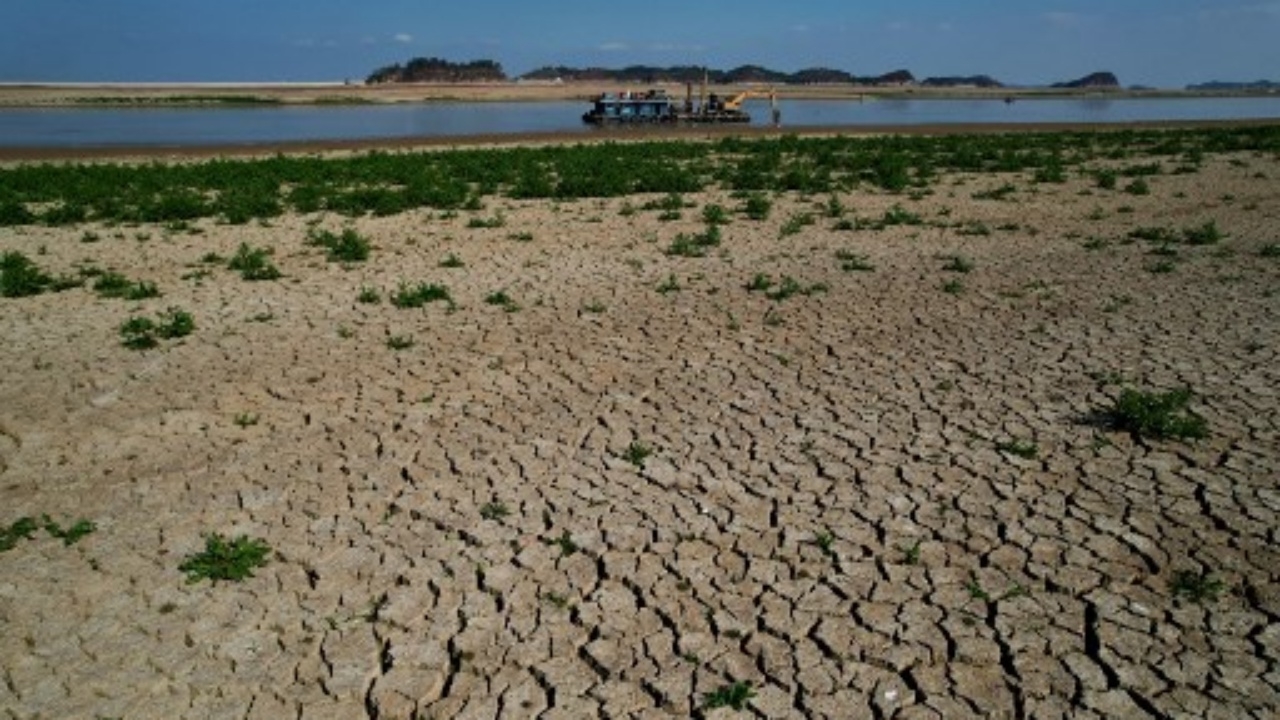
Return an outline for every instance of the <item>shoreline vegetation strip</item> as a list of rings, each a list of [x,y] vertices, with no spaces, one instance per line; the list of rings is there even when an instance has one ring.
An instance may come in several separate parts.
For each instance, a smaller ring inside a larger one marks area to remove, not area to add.
[[[1052,181],[1068,172],[1095,174],[1109,172],[1107,165],[1137,157],[1164,159],[1172,172],[1195,170],[1206,154],[1246,151],[1280,153],[1280,125],[1220,128],[1075,131],[931,136],[728,138],[707,142],[668,140],[396,153],[377,150],[350,157],[279,156],[253,159],[218,159],[193,163],[30,164],[0,169],[0,226],[36,225],[62,226],[88,222],[181,222],[213,217],[235,225],[291,213],[332,212],[350,217],[393,215],[419,208],[453,210],[477,206],[483,197],[568,200],[652,193],[687,193],[717,188],[737,192],[782,192],[823,193],[866,185],[893,193],[924,187],[941,172],[1031,172],[1040,181]]]

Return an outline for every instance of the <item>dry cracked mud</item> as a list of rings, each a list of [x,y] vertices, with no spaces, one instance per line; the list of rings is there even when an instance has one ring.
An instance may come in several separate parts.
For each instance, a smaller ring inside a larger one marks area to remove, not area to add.
[[[698,233],[705,204],[742,205],[724,193],[689,194],[682,219],[664,223],[637,198],[553,204],[490,198],[481,213],[410,213],[389,218],[285,217],[263,227],[197,222],[198,234],[155,227],[2,228],[0,250],[20,250],[59,273],[86,261],[159,284],[163,297],[135,303],[97,297],[89,288],[0,302],[0,525],[24,516],[93,520],[97,530],[69,545],[40,530],[0,555],[0,715],[9,718],[533,718],[741,716],[776,718],[1275,718],[1280,711],[1280,260],[1259,253],[1280,239],[1280,158],[1212,154],[1196,174],[1152,176],[1147,197],[1096,189],[1088,178],[1036,185],[1025,175],[945,175],[918,199],[865,189],[838,195],[848,218],[878,218],[898,204],[925,224],[845,231],[823,213],[828,197],[777,196],[766,221],[735,214],[708,258],[665,255],[677,232]],[[1186,388],[1210,433],[1194,442],[1142,439],[1098,422],[1123,388]],[[264,538],[271,561],[245,582],[187,583],[177,566],[213,533]],[[144,352],[123,348],[117,328],[135,310],[151,315],[172,305],[195,315],[195,333]],[[1211,247],[1183,247],[1163,273],[1149,243],[1126,239],[1135,226],[1195,227],[1211,221],[1228,237]],[[305,242],[311,224],[355,228],[375,244],[370,260],[342,267]],[[203,255],[230,256],[241,242],[272,248],[283,279],[250,283]],[[457,304],[399,310],[386,300],[402,281],[445,283]],[[1179,572],[1221,581],[1222,593],[1196,602],[1173,592]],[[759,272],[811,292],[776,300],[746,287]],[[742,710],[708,708],[707,697],[738,682],[753,690]],[[1008,183],[1017,191],[1000,201],[972,197]],[[970,261],[969,273],[944,270],[956,254]],[[381,303],[357,302],[364,287],[378,289]],[[502,227],[468,227],[501,211]],[[872,271],[841,270],[857,254]],[[514,304],[484,302],[503,289]]]

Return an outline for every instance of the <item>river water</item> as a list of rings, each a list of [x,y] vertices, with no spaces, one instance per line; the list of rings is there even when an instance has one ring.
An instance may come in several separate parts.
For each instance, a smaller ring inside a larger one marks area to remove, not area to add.
[[[580,121],[585,102],[544,102],[442,103],[336,106],[269,106],[196,108],[0,108],[0,147],[187,146],[244,145],[327,140],[353,140],[553,132],[593,132]],[[983,99],[960,99],[794,100],[780,102],[784,127],[841,126],[893,126],[998,123],[1117,123],[1145,121],[1280,119],[1280,97],[1218,98],[1091,98],[1020,99],[1013,103]],[[766,123],[770,114],[767,100],[747,103],[758,124]]]

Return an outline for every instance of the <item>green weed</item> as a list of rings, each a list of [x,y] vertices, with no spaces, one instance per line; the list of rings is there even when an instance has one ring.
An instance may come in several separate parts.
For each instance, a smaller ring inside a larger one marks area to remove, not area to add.
[[[633,441],[622,453],[621,458],[634,466],[638,469],[643,469],[646,461],[653,453],[652,448],[645,444],[639,441]]]
[[[500,290],[489,293],[484,299],[485,304],[500,306],[506,313],[513,313],[519,311],[520,307],[512,297],[504,290]]]
[[[193,584],[207,578],[215,584],[219,581],[239,581],[253,576],[256,569],[266,565],[271,549],[263,540],[249,538],[243,535],[230,540],[218,533],[205,536],[205,549],[201,552],[188,555],[179,566],[179,570],[187,575],[187,584]]]
[[[42,515],[43,528],[53,537],[61,540],[64,546],[69,546],[75,544],[84,537],[96,531],[97,527],[95,523],[86,519],[79,520],[66,529],[46,515]]]
[[[942,291],[948,294],[954,295],[958,295],[963,293],[965,289],[962,283],[957,279],[946,281],[941,287]]]
[[[364,304],[378,304],[381,300],[380,292],[375,287],[369,286],[362,286],[357,297],[357,302]]]
[[[26,516],[13,522],[7,527],[0,527],[0,552],[5,552],[14,548],[19,540],[30,539],[39,527],[34,519]]]
[[[680,233],[665,251],[667,255],[698,258],[705,257],[711,249],[718,246],[721,242],[721,232],[718,225],[711,224],[704,232],[691,235]]]
[[[420,283],[413,287],[401,282],[397,290],[392,293],[390,297],[392,305],[398,308],[419,308],[433,302],[445,302],[452,308],[453,300],[447,287],[439,284]]]
[[[1138,437],[1160,439],[1201,439],[1207,437],[1207,421],[1189,409],[1193,394],[1186,388],[1158,393],[1125,388],[1106,414],[1113,428],[1128,432]]]
[[[710,710],[722,708],[730,708],[736,711],[742,711],[757,694],[751,684],[743,681],[737,681],[731,684],[723,686],[708,694],[704,698],[702,706],[704,710]]]
[[[1224,582],[1207,573],[1198,573],[1190,571],[1177,571],[1168,583],[1170,591],[1176,599],[1189,601],[1198,604],[1203,604],[1207,602],[1216,602],[1226,587]]]
[[[656,291],[664,295],[674,292],[678,292],[683,288],[674,274],[670,274],[664,281],[657,286]]]
[[[756,221],[762,221],[768,218],[772,209],[772,203],[768,198],[760,194],[751,194],[746,199],[742,211],[749,219]]]
[[[120,274],[113,272],[107,272],[98,276],[92,287],[103,298],[118,298],[135,301],[161,296],[155,283],[143,281],[134,282]]]
[[[1025,459],[1035,459],[1038,455],[1039,449],[1035,442],[1015,439],[1010,441],[996,443],[997,451]]]
[[[282,275],[278,268],[269,260],[272,250],[265,248],[254,248],[246,243],[242,243],[235,254],[228,262],[228,269],[240,272],[242,279],[249,281],[266,281],[278,279]]]
[[[391,335],[386,340],[386,346],[393,350],[401,350],[408,349],[414,346],[416,342],[412,336],[402,335]]]
[[[943,270],[951,272],[964,273],[968,273],[972,271],[975,266],[972,260],[959,255],[951,255],[943,266]]]
[[[463,260],[455,254],[451,253],[439,262],[439,267],[453,269],[465,267],[465,264]]]
[[[81,285],[80,281],[69,278],[54,278],[43,271],[31,260],[19,252],[5,252],[0,258],[0,296],[7,298],[15,298],[37,295],[47,291],[60,291]]]
[[[369,241],[351,228],[346,228],[339,235],[329,231],[310,231],[308,239],[308,244],[325,248],[327,252],[327,259],[332,262],[360,262],[368,259],[371,252],[371,245]]]
[[[875,267],[871,263],[866,255],[847,250],[837,250],[835,256],[840,262],[841,270],[845,272],[867,272],[874,271]]]
[[[486,520],[499,520],[506,517],[511,513],[509,509],[504,503],[498,502],[488,502],[480,508],[480,516]]]

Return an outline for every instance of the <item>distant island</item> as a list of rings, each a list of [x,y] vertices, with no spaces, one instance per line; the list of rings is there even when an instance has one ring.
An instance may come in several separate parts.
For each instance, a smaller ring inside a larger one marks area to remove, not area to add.
[[[541,67],[513,79],[524,82],[613,82],[621,84],[679,84],[707,82],[718,85],[749,84],[794,85],[836,85],[840,84],[875,87],[971,88],[998,89],[1007,85],[988,75],[965,75],[930,77],[919,80],[908,70],[901,69],[877,75],[861,76],[842,70],[824,67],[812,67],[789,73],[755,65],[744,65],[727,70],[688,65],[665,66],[633,65],[620,68],[587,67],[583,68],[559,65]],[[506,82],[511,80],[498,62],[486,59],[458,63],[435,57],[414,59],[377,69],[367,77],[366,84],[373,85],[392,83]],[[1052,84],[1051,88],[1108,90],[1121,88],[1113,72],[1096,72],[1076,80]]]
[[[1191,84],[1186,86],[1187,91],[1204,92],[1280,92],[1280,82],[1265,80],[1255,80],[1257,81],[1245,82],[1213,81],[1197,84]]]

